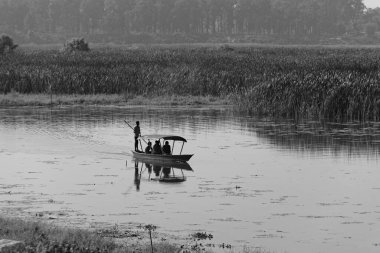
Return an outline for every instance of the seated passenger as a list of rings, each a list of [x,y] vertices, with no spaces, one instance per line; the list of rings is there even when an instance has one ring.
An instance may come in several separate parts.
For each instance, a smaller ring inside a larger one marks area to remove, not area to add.
[[[170,155],[171,153],[171,148],[168,141],[166,141],[165,144],[162,149],[164,155],[165,154]]]
[[[148,145],[145,149],[145,153],[147,154],[151,154],[152,152],[152,144],[149,140],[148,143]]]
[[[152,154],[162,154],[161,146],[159,141],[157,140],[156,140],[154,145],[153,148]]]

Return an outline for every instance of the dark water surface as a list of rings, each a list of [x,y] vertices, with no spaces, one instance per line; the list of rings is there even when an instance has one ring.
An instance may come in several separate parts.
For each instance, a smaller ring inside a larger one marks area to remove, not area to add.
[[[252,118],[234,114],[229,109],[207,108],[145,108],[96,107],[86,108],[6,108],[0,109],[0,203],[1,213],[20,217],[41,216],[52,220],[86,228],[114,225],[128,227],[140,224],[156,224],[160,232],[186,235],[199,231],[213,233],[215,243],[225,243],[258,247],[276,252],[380,252],[380,123],[333,124],[317,122],[307,122],[296,124],[291,121]],[[184,171],[186,182],[170,184],[149,179],[157,177],[145,164],[137,164],[139,174],[135,174],[135,165],[130,152],[133,147],[133,135],[123,119],[133,122],[140,119],[143,134],[170,133],[187,137],[188,141],[183,152],[195,154],[189,163],[194,171]]]

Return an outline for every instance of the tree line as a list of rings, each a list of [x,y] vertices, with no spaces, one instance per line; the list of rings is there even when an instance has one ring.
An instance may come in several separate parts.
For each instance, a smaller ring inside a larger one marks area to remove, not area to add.
[[[176,33],[225,36],[251,34],[261,35],[308,36],[336,35],[363,31],[363,27],[370,24],[375,33],[380,27],[380,9],[367,9],[361,0],[0,0],[0,30],[7,31],[17,31],[22,33],[33,32],[56,34],[80,34],[127,35],[133,33],[171,34]]]

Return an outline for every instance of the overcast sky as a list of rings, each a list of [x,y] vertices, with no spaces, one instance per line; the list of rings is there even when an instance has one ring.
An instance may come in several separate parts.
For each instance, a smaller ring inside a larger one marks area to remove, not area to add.
[[[371,8],[380,7],[380,0],[365,0],[363,1],[366,6]]]

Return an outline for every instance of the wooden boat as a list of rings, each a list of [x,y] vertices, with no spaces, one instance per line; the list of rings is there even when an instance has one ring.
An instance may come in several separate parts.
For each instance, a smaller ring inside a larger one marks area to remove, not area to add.
[[[188,141],[184,138],[180,136],[166,135],[148,135],[140,137],[139,136],[139,140],[141,148],[142,148],[141,140],[143,140],[147,144],[146,140],[159,140],[162,146],[165,141],[173,141],[172,146],[172,151],[170,155],[166,154],[149,154],[139,151],[141,152],[134,151],[132,150],[133,157],[139,159],[149,160],[154,161],[164,161],[181,162],[185,162],[189,161],[193,154],[182,154],[182,149],[183,151],[184,143]],[[173,154],[174,149],[176,141],[182,142],[182,145],[181,150],[179,154]]]

